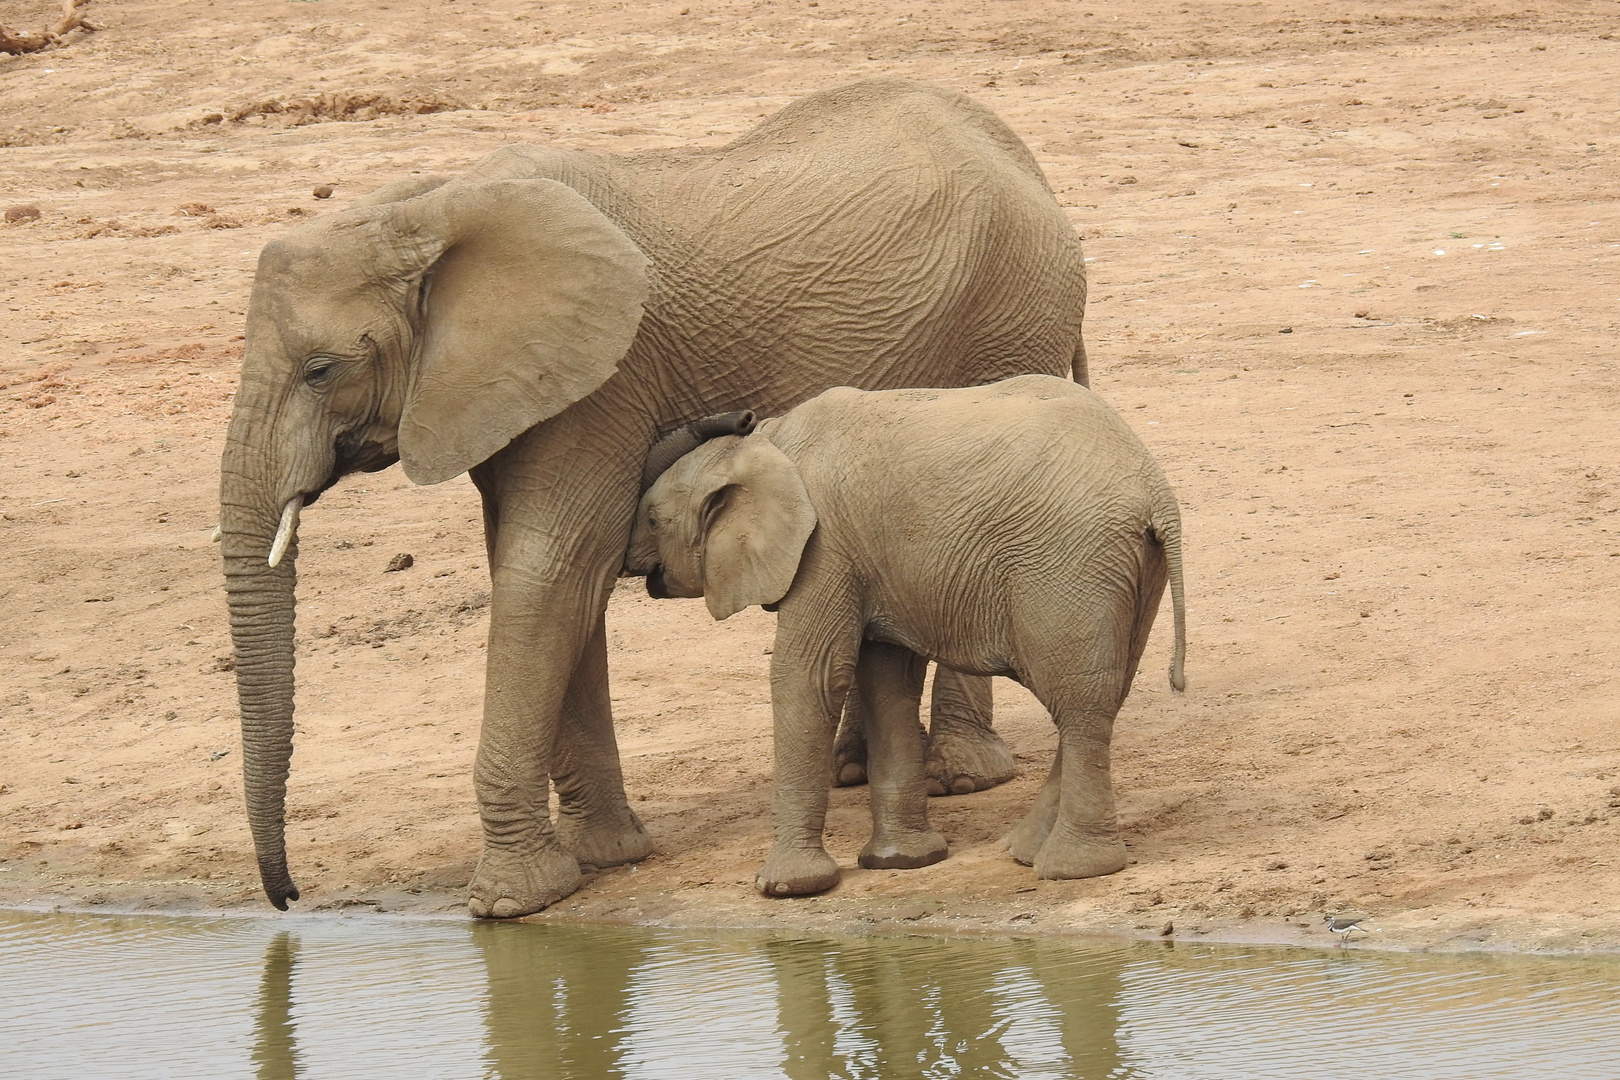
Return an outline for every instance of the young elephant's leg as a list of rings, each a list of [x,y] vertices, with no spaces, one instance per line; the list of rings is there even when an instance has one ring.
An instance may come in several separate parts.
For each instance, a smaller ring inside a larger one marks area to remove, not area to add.
[[[1030,627],[1027,641],[1046,644],[1026,652],[1028,685],[1050,712],[1059,730],[1059,748],[1054,766],[1057,800],[1055,816],[1047,804],[1053,783],[1044,790],[1014,853],[1030,854],[1027,843],[1051,816],[1049,830],[1033,855],[1033,865],[1038,878],[1081,878],[1114,873],[1127,865],[1126,851],[1118,830],[1111,778],[1110,746],[1115,718],[1126,698],[1146,644],[1165,581],[1164,559],[1153,550],[1136,547],[1134,535],[1128,557],[1140,561],[1120,566],[1114,580],[1134,581],[1134,588],[1093,592],[1090,603],[1070,610],[1062,621]]]
[[[832,743],[839,711],[852,683],[859,645],[859,624],[852,611],[844,618],[810,600],[780,613],[771,671],[775,758],[773,804],[773,847],[755,882],[759,890],[769,896],[794,896],[826,891],[837,883],[840,871],[822,843],[829,788]],[[838,627],[828,641],[828,626]]]
[[[926,741],[926,773],[928,794],[935,796],[965,794],[997,786],[1017,774],[1009,746],[993,731],[991,685],[989,678],[965,675],[945,667],[937,667],[931,703],[931,725]],[[858,693],[851,693],[846,703],[834,748],[833,780],[835,786],[857,786],[868,781],[867,719]]]
[[[990,788],[1010,780],[1016,773],[1012,751],[992,728],[992,695],[990,678],[966,675],[941,665],[936,668],[931,704],[931,720],[926,769],[930,794],[935,796],[965,794]]]
[[[1057,819],[1060,798],[1062,759],[1061,743],[1047,778],[1038,792],[1034,805],[1025,818],[1008,833],[1003,840],[1015,861],[1031,866]]]
[[[873,823],[872,837],[859,856],[859,865],[869,869],[911,869],[933,864],[945,858],[949,850],[945,837],[929,828],[927,820],[927,793],[923,768],[923,739],[918,713],[927,662],[909,649],[890,644],[869,641],[862,643],[857,670],[857,690],[866,718],[870,804]]]
[[[847,695],[834,744],[832,772],[834,787],[848,787],[864,785],[868,779],[868,745],[866,735],[867,720],[859,692],[852,692]]]
[[[1111,781],[1110,746],[1113,722],[1129,682],[1124,671],[1111,674],[1097,671],[1085,680],[1086,685],[1060,688],[1047,704],[1059,728],[1060,746],[1057,768],[1059,797],[1056,818],[1033,860],[1036,877],[1047,879],[1085,878],[1113,873],[1126,867],[1126,850],[1119,835]]]

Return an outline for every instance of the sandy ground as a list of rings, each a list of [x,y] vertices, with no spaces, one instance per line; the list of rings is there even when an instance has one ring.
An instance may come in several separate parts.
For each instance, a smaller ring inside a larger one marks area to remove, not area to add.
[[[104,0],[91,13],[103,29],[36,56],[0,59],[0,204],[25,211],[0,236],[0,904],[261,909],[241,804],[230,654],[214,547],[216,474],[256,249],[294,224],[415,171],[454,171],[513,139],[609,151],[725,141],[799,94],[873,74],[918,77],[965,90],[998,111],[1033,147],[1094,260],[1088,331],[1095,384],[1162,458],[1186,515],[1193,689],[1178,699],[1165,687],[1166,616],[1118,725],[1116,777],[1132,866],[1104,880],[1038,883],[996,844],[1030,800],[1056,743],[1049,721],[1019,687],[998,682],[998,722],[1025,772],[1002,789],[932,802],[953,857],[920,872],[853,870],[865,832],[865,791],[835,792],[830,847],[849,871],[825,898],[766,902],[749,885],[767,845],[769,614],[711,623],[697,601],[651,602],[627,581],[610,606],[613,686],[628,787],[659,848],[641,867],[607,872],[541,918],[600,918],[680,924],[1135,934],[1320,943],[1322,910],[1368,912],[1385,946],[1588,950],[1620,948],[1619,497],[1616,360],[1620,249],[1612,75],[1620,61],[1620,17],[1596,2],[1338,5],[1003,0],[994,4],[583,2],[547,6],[476,0],[182,5]],[[308,908],[455,912],[479,844],[469,775],[479,720],[488,587],[470,483],[416,489],[396,470],[346,481],[304,519],[298,736],[290,800],[290,856]],[[55,11],[45,0],[0,0],[0,22],[34,28]],[[414,567],[384,575],[389,558],[408,551]]]

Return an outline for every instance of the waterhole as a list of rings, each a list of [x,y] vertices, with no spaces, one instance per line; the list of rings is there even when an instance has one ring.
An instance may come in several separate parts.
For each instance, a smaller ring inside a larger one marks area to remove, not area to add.
[[[725,1080],[938,1077],[1350,1080],[1354,1078],[1605,1078],[1620,1076],[1620,961],[1565,958],[1395,955],[1350,948],[1320,951],[1060,940],[961,940],[913,936],[829,938],[631,928],[389,920],[374,918],[230,919],[0,912],[0,1075],[33,1080],[172,1078],[409,1078]]]

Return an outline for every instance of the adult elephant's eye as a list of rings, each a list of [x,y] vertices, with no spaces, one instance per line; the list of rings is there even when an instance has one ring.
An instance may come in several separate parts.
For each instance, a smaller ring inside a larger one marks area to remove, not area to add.
[[[326,359],[317,359],[309,362],[306,366],[304,377],[306,384],[314,388],[319,388],[325,384],[338,367],[338,363],[334,360]]]

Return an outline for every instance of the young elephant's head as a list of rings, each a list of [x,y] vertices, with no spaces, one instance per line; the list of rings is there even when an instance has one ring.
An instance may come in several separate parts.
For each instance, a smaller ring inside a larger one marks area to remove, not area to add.
[[[818,520],[794,462],[762,434],[717,438],[685,455],[659,477],[640,502],[626,563],[627,573],[648,576],[648,592],[655,597],[704,597],[714,619],[724,619],[747,606],[779,602],[791,588],[803,550]]]

